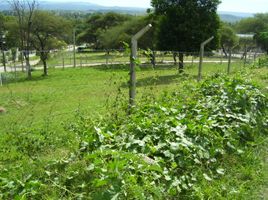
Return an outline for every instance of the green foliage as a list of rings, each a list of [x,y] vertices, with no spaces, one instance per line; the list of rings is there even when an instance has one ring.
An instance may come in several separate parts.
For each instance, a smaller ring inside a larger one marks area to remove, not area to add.
[[[264,57],[259,58],[258,63],[258,67],[268,67],[268,57],[266,56],[262,56]]]
[[[108,30],[100,35],[100,42],[104,48],[113,49],[123,48],[122,47],[122,42],[126,42],[126,43],[130,44],[131,38],[134,34],[135,34],[141,29],[148,25],[148,24],[153,23],[153,19],[150,17],[137,17],[130,20],[129,20],[118,26],[113,27]],[[151,29],[150,31],[139,40],[139,47],[142,48],[154,47],[154,29]]]
[[[238,37],[237,37],[235,32],[232,28],[232,27],[225,25],[223,25],[220,30],[219,32],[220,36],[220,43],[222,48],[226,49],[231,48],[237,45],[238,43]]]
[[[155,9],[156,15],[160,16],[159,28],[158,35],[158,45],[161,50],[168,50],[192,52],[199,50],[201,43],[212,36],[216,38],[208,45],[210,49],[216,48],[218,44],[218,36],[217,31],[219,28],[219,18],[217,14],[217,6],[221,3],[217,0],[207,0],[203,1],[191,0],[187,0],[182,1],[178,0],[170,0],[166,1],[158,0],[152,0],[152,5]]]
[[[234,197],[232,192],[226,193],[229,188],[218,188],[217,193],[209,192],[228,172],[230,166],[224,164],[226,157],[235,160],[243,159],[247,156],[246,152],[257,145],[256,139],[267,132],[267,122],[268,100],[255,86],[239,78],[234,79],[214,77],[202,83],[198,88],[186,86],[189,93],[166,93],[158,100],[147,98],[136,107],[131,116],[117,115],[109,115],[114,117],[99,119],[86,117],[77,114],[76,121],[68,125],[67,129],[76,137],[79,142],[77,149],[67,157],[50,162],[40,171],[26,175],[21,179],[10,178],[7,172],[0,173],[0,188],[1,198],[39,198],[40,196],[49,198],[102,199],[217,199]],[[29,147],[24,145],[23,151],[33,149],[37,147],[42,148],[41,142],[45,139],[37,135],[33,138],[22,136],[21,141],[29,141],[33,146]],[[116,112],[121,112],[117,107]],[[247,177],[242,177],[247,181]]]
[[[100,43],[99,38],[100,35],[104,33],[109,29],[116,26],[121,25],[126,21],[130,19],[132,17],[129,15],[125,15],[112,12],[111,12],[103,14],[104,13],[97,13],[90,16],[86,23],[87,27],[85,31],[78,35],[78,42],[83,43],[87,43],[93,45],[93,48],[103,48]]]
[[[245,147],[259,134],[257,130],[262,130],[266,125],[267,100],[257,88],[240,79],[214,79],[204,82],[200,89],[194,91],[196,100],[189,100],[183,105],[179,99],[180,94],[165,95],[159,102],[144,103],[129,118],[100,122],[96,125],[91,126],[89,121],[82,127],[93,127],[87,130],[80,127],[73,129],[74,133],[84,132],[78,136],[81,138],[80,149],[83,158],[94,158],[90,163],[101,163],[96,169],[90,164],[90,169],[99,175],[93,182],[97,181],[98,194],[109,193],[108,199],[115,195],[121,199],[132,197],[136,199],[171,199],[178,196],[188,199],[197,198],[199,189],[198,183],[203,180],[210,182],[221,177],[225,172],[221,163],[225,155],[233,154],[235,155],[242,154]],[[107,166],[120,166],[122,161],[125,167],[107,170]],[[133,196],[132,188],[138,187],[140,196]],[[131,176],[136,180],[140,180],[129,183],[128,181]],[[114,155],[119,156],[119,160],[114,160]],[[152,193],[157,190],[159,194]],[[101,177],[107,177],[103,181]],[[132,159],[124,156],[129,155]],[[119,175],[113,173],[118,171]],[[108,156],[107,160],[103,155]],[[112,182],[109,177],[113,178]]]
[[[268,26],[268,14],[256,14],[254,17],[243,19],[238,23],[236,24],[236,28],[237,32],[242,33],[255,33],[262,32],[266,30],[267,30]]]
[[[67,40],[68,36],[71,32],[71,28],[70,23],[64,19],[51,13],[43,11],[38,11],[34,13],[32,27],[32,32],[31,43],[36,50],[39,51],[41,61],[43,62],[44,66],[44,75],[47,75],[47,66],[46,62],[49,56],[49,51],[55,49],[59,49],[65,46],[66,46],[66,44],[63,40]]]
[[[255,35],[255,39],[258,45],[268,54],[268,32],[260,32]]]

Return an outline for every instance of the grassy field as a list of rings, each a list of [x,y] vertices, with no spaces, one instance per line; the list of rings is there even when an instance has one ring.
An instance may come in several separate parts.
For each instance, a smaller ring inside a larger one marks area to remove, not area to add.
[[[107,52],[101,51],[99,52],[88,52],[84,53],[78,52],[76,54],[76,63],[77,67],[81,66],[81,65],[101,63],[106,64],[106,63],[110,64],[119,63],[124,64],[128,62],[129,62],[129,55],[123,52],[116,51],[112,51],[107,54]],[[48,66],[52,67],[56,66],[60,66],[73,65],[73,53],[72,51],[66,52],[68,51],[64,51],[60,52],[50,53],[50,57],[48,60]],[[173,57],[171,53],[167,53],[159,52],[156,56],[156,62],[159,63],[164,62],[174,62]],[[207,61],[220,61],[227,62],[228,60],[226,57],[220,58],[220,56],[205,56],[204,60]],[[191,61],[198,62],[199,60],[198,55],[200,54],[196,52],[196,56],[192,57],[193,56],[185,56],[184,60],[187,62],[193,62]],[[140,61],[145,62],[150,62],[148,57],[147,57],[141,52],[139,52],[139,57]],[[240,60],[241,59],[235,58],[233,58],[233,61],[239,62]],[[36,66],[42,66],[42,63],[38,63],[40,64]]]
[[[128,66],[110,66],[109,68],[103,66],[79,69],[67,69],[63,70],[55,69],[49,69],[49,77],[41,77],[41,71],[34,71],[32,80],[28,81],[21,78],[18,82],[10,83],[0,89],[0,106],[4,107],[8,112],[4,115],[0,115],[1,124],[0,129],[2,131],[10,130],[10,127],[17,128],[17,126],[40,126],[45,120],[49,118],[52,124],[56,124],[60,121],[67,119],[73,115],[74,111],[78,109],[84,111],[93,115],[104,112],[107,101],[112,101],[118,93],[118,88],[121,88],[126,97],[128,91],[127,82],[129,78],[128,73]],[[159,66],[154,70],[149,66],[140,67],[137,73],[137,83],[138,87],[137,91],[139,96],[145,93],[161,94],[164,91],[171,91],[179,88],[183,81],[191,80],[195,83],[197,72],[197,65],[193,66],[187,65],[185,75],[178,75],[176,66]],[[206,64],[204,67],[204,77],[218,73],[226,73],[226,64]],[[242,65],[233,65],[233,72],[237,72],[242,69]],[[265,73],[260,73],[261,85],[266,78]],[[247,68],[243,73],[247,73]],[[256,77],[256,82],[260,79]]]
[[[79,120],[80,113],[85,113],[93,120],[106,113],[113,103],[127,103],[128,89],[127,84],[129,77],[128,65],[115,65],[110,67],[103,66],[93,67],[61,69],[49,69],[49,77],[42,77],[42,71],[34,71],[32,80],[25,80],[23,73],[16,81],[12,81],[0,88],[0,107],[5,108],[6,113],[0,115],[0,133],[4,134],[6,138],[0,138],[0,146],[3,147],[0,153],[0,170],[7,169],[11,167],[15,176],[21,172],[14,173],[12,166],[27,166],[30,157],[41,165],[49,161],[66,156],[70,152],[78,146],[76,136],[66,132],[65,127],[72,122]],[[137,71],[137,102],[144,96],[153,96],[157,97],[161,95],[165,92],[178,91],[184,93],[187,88],[184,88],[185,83],[193,85],[198,85],[197,80],[197,66],[186,65],[185,72],[186,73],[179,75],[176,66],[158,66],[155,70],[150,66],[141,66]],[[253,69],[250,66],[244,67],[242,63],[235,63],[232,67],[232,72],[230,76],[236,77],[241,75],[246,76],[255,83],[261,87],[264,93],[268,94],[268,68]],[[204,65],[203,78],[218,74],[226,74],[227,64],[216,64],[213,63]],[[22,146],[24,140],[33,140],[32,146],[22,147],[27,149],[32,148],[32,151],[27,150],[22,154],[17,153],[16,146],[22,142]],[[10,141],[17,137],[18,133],[18,141],[9,143],[7,141],[10,136]],[[263,151],[255,150],[264,158]],[[50,136],[43,136],[43,132],[50,133]],[[7,150],[9,145],[14,145],[11,150]],[[37,142],[45,140],[46,144]],[[252,165],[250,169],[254,168],[254,163],[252,160]],[[234,169],[234,173],[238,173]]]

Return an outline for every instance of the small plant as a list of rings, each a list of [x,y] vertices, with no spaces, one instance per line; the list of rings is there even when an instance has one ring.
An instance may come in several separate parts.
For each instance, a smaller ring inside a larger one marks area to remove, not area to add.
[[[258,66],[259,67],[268,67],[268,56],[264,56],[260,58],[259,57]]]
[[[0,170],[0,197],[5,199],[22,198],[37,199],[41,197],[60,199],[99,199],[103,200],[130,199],[144,200],[148,199],[233,199],[238,196],[242,199],[242,192],[250,191],[250,184],[254,177],[254,172],[245,169],[244,164],[250,165],[256,162],[255,158],[246,153],[253,151],[259,143],[258,138],[263,135],[267,134],[268,127],[267,122],[268,101],[258,88],[241,78],[214,77],[204,81],[198,88],[188,87],[189,91],[183,96],[180,92],[166,93],[159,99],[146,98],[134,109],[132,115],[114,115],[110,113],[105,117],[97,119],[78,115],[75,121],[68,125],[68,129],[78,141],[77,148],[66,157],[47,162],[41,169],[31,172],[29,178],[24,176],[20,178],[8,175],[10,170]],[[22,134],[19,138],[23,143],[21,151],[29,155],[33,153],[29,150],[41,151],[37,148],[47,148],[41,143],[46,139],[39,135],[32,137]],[[225,179],[230,175],[232,170],[239,166],[243,169],[237,176],[240,181],[234,186]],[[27,140],[34,144],[28,147]],[[116,111],[121,108],[117,104]],[[23,167],[18,168],[23,171]]]

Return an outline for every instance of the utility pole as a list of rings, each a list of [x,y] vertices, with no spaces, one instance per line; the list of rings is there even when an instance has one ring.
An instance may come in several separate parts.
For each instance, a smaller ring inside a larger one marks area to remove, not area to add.
[[[201,42],[200,49],[200,60],[199,65],[198,78],[198,82],[200,82],[202,78],[202,67],[203,63],[204,51],[205,45],[206,45],[214,39],[214,36],[211,37],[202,43]]]
[[[138,40],[153,26],[150,24],[148,25],[142,29],[132,37],[131,42],[131,48],[130,67],[130,73],[129,92],[129,112],[131,112],[131,108],[133,107],[135,103],[136,89],[136,76],[135,63],[137,58]]]
[[[74,27],[73,32],[73,60],[74,58],[73,63],[75,69],[76,67],[76,30]]]

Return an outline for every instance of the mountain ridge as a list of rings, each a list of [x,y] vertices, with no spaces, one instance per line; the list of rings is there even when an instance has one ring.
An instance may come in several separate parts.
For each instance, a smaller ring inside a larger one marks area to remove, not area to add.
[[[76,1],[65,3],[67,2],[56,1],[50,2],[52,1],[39,1],[39,8],[43,10],[49,10],[68,11],[72,11],[91,12],[108,12],[112,11],[124,13],[135,14],[145,14],[147,9],[147,8],[135,7],[131,7],[109,6],[103,6],[98,4],[86,2],[81,0],[82,1]],[[218,11],[218,13],[223,21],[234,23],[244,18],[254,16],[254,14],[252,13],[233,12],[223,11]],[[0,2],[0,11],[9,10],[11,9],[10,5],[5,1]]]

